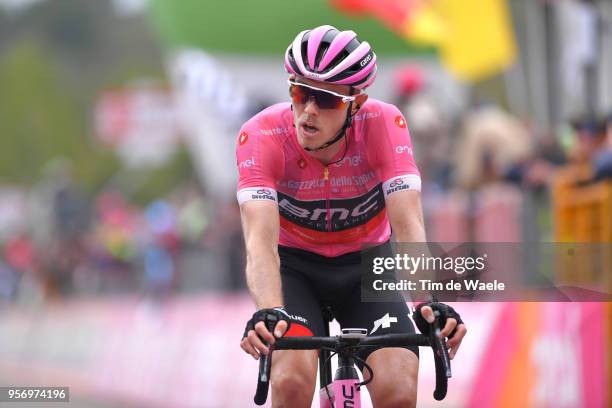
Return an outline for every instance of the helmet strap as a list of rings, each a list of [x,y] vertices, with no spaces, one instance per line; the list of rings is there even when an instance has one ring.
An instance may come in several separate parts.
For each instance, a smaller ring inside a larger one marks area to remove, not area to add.
[[[351,112],[352,108],[352,102],[350,102],[348,109],[347,116],[346,120],[341,128],[332,139],[326,142],[320,146],[315,148],[310,148],[304,147],[304,150],[309,151],[316,151],[324,149],[339,141],[346,134],[346,130],[351,126],[352,122],[352,116]]]

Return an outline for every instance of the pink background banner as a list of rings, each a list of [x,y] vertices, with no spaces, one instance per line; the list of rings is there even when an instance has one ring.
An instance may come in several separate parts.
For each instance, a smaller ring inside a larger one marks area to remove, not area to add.
[[[71,387],[71,395],[85,397],[111,405],[135,407],[252,407],[258,364],[238,347],[244,324],[255,308],[247,295],[212,294],[178,298],[156,304],[134,298],[62,301],[44,309],[3,309],[0,324],[0,380],[23,385],[61,385]],[[422,349],[419,383],[419,407],[490,407],[501,406],[566,407],[602,407],[609,403],[606,366],[609,339],[604,330],[605,304],[589,303],[463,303],[455,305],[469,325],[469,332],[453,364],[453,375],[446,400],[441,404],[433,400],[434,376],[433,359],[429,350]],[[365,391],[362,396],[363,407],[371,406]],[[316,397],[312,406],[319,406]],[[339,329],[333,325],[332,334]]]

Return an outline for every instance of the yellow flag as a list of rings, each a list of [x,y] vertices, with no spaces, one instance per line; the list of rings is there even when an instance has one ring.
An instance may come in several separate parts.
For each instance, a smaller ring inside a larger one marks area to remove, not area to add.
[[[440,56],[445,67],[458,78],[467,81],[477,81],[504,70],[514,62],[516,55],[516,48],[511,18],[506,0],[422,0],[406,22],[404,33],[409,41],[428,44],[438,47]]]

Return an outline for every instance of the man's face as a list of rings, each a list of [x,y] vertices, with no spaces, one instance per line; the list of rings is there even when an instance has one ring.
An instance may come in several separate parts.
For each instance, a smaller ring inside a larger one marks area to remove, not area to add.
[[[321,109],[317,104],[314,98],[310,98],[306,103],[293,103],[293,110],[298,142],[303,148],[317,148],[335,136],[345,122],[349,103],[344,103],[339,107],[335,109]],[[349,95],[350,91],[350,87],[346,85],[335,85],[299,77],[293,79],[293,82],[302,83],[318,88],[332,91],[344,95]]]

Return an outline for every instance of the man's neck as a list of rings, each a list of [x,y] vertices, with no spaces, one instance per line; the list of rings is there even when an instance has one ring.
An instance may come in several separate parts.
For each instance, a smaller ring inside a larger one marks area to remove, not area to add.
[[[315,151],[311,151],[307,152],[310,156],[316,159],[325,165],[330,164],[341,149],[345,149],[346,137],[343,137],[342,139],[324,149],[319,150]]]

